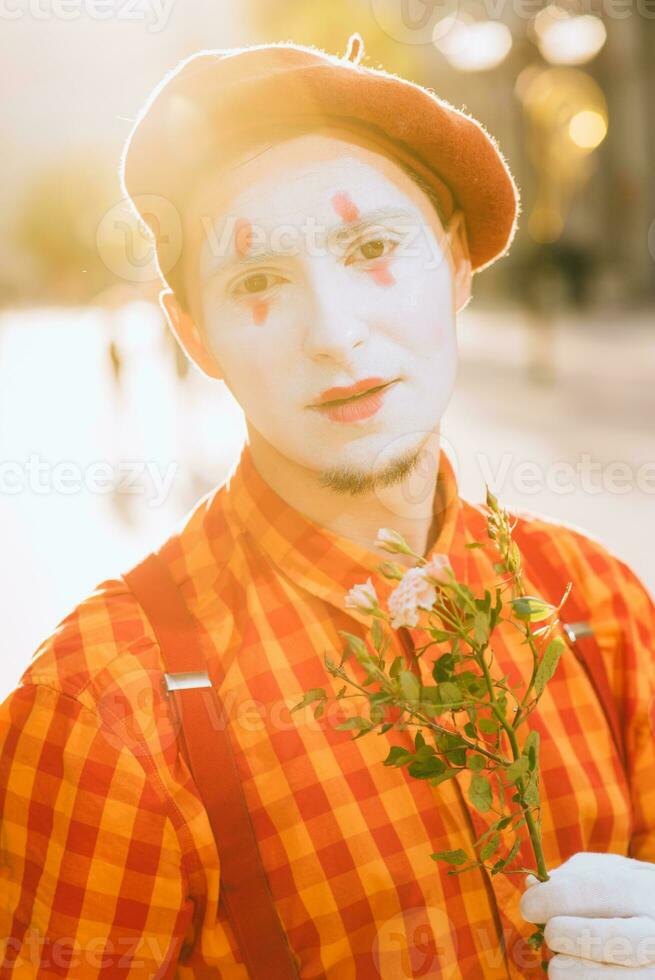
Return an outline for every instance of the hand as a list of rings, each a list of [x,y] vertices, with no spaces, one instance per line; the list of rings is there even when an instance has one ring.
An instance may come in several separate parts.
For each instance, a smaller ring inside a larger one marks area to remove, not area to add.
[[[527,875],[527,889],[521,898],[520,913],[528,922],[545,924],[545,940],[549,948],[558,954],[549,963],[548,978],[554,980],[655,980],[655,864],[610,853],[578,852],[550,873],[549,881],[541,882],[533,875]]]

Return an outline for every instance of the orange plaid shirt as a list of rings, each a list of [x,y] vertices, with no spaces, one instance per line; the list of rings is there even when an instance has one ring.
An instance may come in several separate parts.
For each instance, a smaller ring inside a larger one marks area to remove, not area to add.
[[[340,628],[364,636],[368,618],[344,607],[345,592],[371,575],[383,600],[392,587],[375,569],[389,555],[368,550],[311,522],[280,499],[257,473],[247,445],[231,478],[202,499],[160,550],[198,624],[210,674],[219,683],[243,785],[274,899],[303,978],[497,978],[544,977],[525,939],[534,929],[519,916],[522,875],[492,876],[477,869],[453,876],[429,855],[438,850],[467,849],[486,821],[468,805],[466,774],[435,787],[382,763],[392,744],[410,745],[411,734],[394,731],[357,739],[335,727],[344,714],[288,711],[310,687],[338,688],[324,667],[324,653],[341,654]],[[219,903],[220,865],[206,812],[179,752],[160,685],[163,663],[151,627],[121,580],[107,580],[77,606],[37,650],[17,687],[0,707],[3,749],[0,773],[1,836],[0,933],[5,939],[0,977],[245,977],[245,973]],[[624,726],[629,765],[627,780],[602,709],[574,653],[565,655],[528,724],[541,732],[542,822],[546,862],[552,868],[578,850],[611,851],[655,861],[655,754],[653,732],[655,606],[630,568],[582,531],[521,513],[531,532],[544,536],[561,565],[563,588],[570,577],[586,598]],[[496,581],[494,546],[468,550],[465,543],[486,538],[483,508],[460,499],[451,462],[442,451],[438,494],[440,527],[430,553],[447,553],[457,576],[479,591]],[[529,653],[516,630],[502,625],[494,650],[494,669],[516,682],[529,676]],[[420,628],[409,631],[417,646],[429,638]]]

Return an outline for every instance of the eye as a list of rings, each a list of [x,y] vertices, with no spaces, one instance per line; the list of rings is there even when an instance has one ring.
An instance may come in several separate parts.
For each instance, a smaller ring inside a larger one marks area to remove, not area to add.
[[[257,295],[267,289],[272,283],[267,282],[269,278],[284,281],[283,278],[272,273],[258,272],[247,275],[238,281],[231,290],[231,294],[236,296],[251,295]]]
[[[372,261],[385,256],[395,249],[400,243],[397,239],[384,235],[378,235],[364,241],[356,247],[353,254],[361,251],[363,255],[364,261]],[[350,257],[346,264],[351,264]]]

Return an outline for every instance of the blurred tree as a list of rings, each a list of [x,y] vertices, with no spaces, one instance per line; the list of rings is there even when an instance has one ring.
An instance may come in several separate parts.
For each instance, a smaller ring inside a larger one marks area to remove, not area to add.
[[[114,162],[90,153],[80,153],[41,170],[29,186],[18,209],[14,229],[15,245],[25,253],[35,271],[23,288],[23,301],[71,304],[88,303],[100,291],[116,282],[116,278],[102,258],[96,244],[97,229],[103,216],[120,198]]]

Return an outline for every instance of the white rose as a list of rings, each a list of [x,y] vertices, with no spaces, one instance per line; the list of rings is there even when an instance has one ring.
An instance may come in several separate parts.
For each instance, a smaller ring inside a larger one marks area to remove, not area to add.
[[[426,580],[423,568],[414,567],[408,570],[404,575],[398,586],[390,594],[388,602],[389,611],[393,618],[391,622],[392,627],[397,629],[401,626],[414,627],[418,624],[419,617],[418,609],[431,609],[436,599],[436,588]]]

